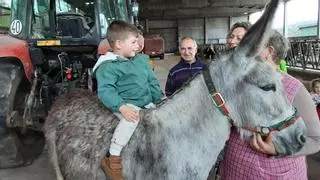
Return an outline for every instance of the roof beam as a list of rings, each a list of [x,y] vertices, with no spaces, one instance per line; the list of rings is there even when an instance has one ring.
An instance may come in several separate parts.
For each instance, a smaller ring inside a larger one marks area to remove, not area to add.
[[[160,10],[146,10],[139,14],[139,18],[144,19],[148,18],[149,19],[165,19],[190,18],[211,17],[220,17],[237,16],[241,16],[245,14],[243,13],[250,13],[255,12],[262,9],[263,8],[243,8],[245,7],[239,8],[240,7],[234,8],[228,7],[225,7],[221,8],[203,8],[199,9],[195,8],[183,9]]]
[[[268,0],[141,0],[140,3],[140,12],[139,17],[143,19],[165,19],[188,18],[211,17],[241,16],[245,13],[250,13],[258,11],[264,8],[264,7]]]

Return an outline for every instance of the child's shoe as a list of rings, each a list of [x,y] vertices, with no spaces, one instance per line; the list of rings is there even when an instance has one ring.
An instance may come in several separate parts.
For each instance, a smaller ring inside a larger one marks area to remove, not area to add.
[[[104,157],[101,164],[102,168],[107,176],[111,177],[112,180],[123,180],[122,169],[121,160],[120,156],[115,156],[111,155],[107,157]]]

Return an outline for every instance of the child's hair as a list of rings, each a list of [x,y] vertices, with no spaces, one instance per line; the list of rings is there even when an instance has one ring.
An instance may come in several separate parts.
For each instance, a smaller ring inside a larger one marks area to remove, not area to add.
[[[114,45],[115,41],[120,40],[125,40],[127,37],[128,39],[129,34],[131,34],[138,37],[139,31],[133,24],[128,23],[124,21],[119,20],[115,20],[109,25],[107,33],[107,39],[111,47]]]
[[[314,92],[315,86],[318,84],[320,84],[320,79],[316,79],[312,80],[311,86],[312,90],[311,88],[312,92]]]

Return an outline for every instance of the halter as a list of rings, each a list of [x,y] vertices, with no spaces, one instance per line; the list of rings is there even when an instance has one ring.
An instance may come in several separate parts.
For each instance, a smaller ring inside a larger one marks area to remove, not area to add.
[[[293,114],[289,117],[283,121],[280,122],[276,124],[269,127],[262,127],[264,126],[252,128],[248,127],[248,128],[245,127],[244,129],[261,134],[262,136],[266,136],[270,134],[271,132],[276,131],[280,131],[294,124],[300,117],[298,114],[296,107],[295,110]]]
[[[217,91],[211,78],[209,68],[205,67],[202,72],[207,87],[209,91],[209,97],[213,103],[220,111],[223,115],[227,116],[227,117],[229,121],[233,126],[234,122],[232,119],[229,114],[230,114],[228,109],[225,103],[225,101],[221,94]],[[258,133],[263,136],[268,136],[271,132],[276,131],[280,131],[294,124],[300,117],[298,114],[296,107],[295,110],[293,114],[289,117],[282,121],[276,124],[269,127],[257,126],[259,127],[239,127],[256,133]]]

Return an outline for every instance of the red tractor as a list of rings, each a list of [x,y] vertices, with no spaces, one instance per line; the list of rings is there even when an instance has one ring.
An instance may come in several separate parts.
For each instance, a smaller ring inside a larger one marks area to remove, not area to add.
[[[133,22],[133,15],[138,13],[129,13],[128,9],[138,9],[136,1],[133,2],[126,0],[11,0],[11,22],[8,35],[0,35],[0,42],[0,153],[0,168],[10,168],[30,164],[42,151],[44,144],[44,138],[41,132],[42,125],[52,104],[58,96],[73,88],[92,88],[90,72],[100,54],[104,53],[108,47],[102,40],[106,35],[107,26],[115,19],[120,19]]]

